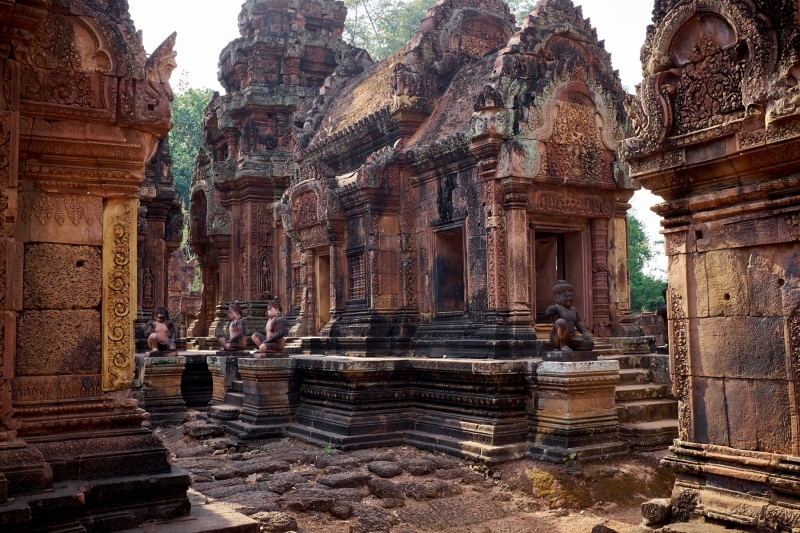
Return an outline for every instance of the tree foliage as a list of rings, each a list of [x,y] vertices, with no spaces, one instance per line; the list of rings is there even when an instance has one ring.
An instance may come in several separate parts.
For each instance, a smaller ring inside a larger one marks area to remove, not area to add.
[[[662,292],[666,285],[662,271],[660,276],[646,271],[656,255],[655,246],[663,242],[661,241],[651,242],[644,229],[643,223],[633,214],[628,214],[628,257],[627,264],[630,276],[631,310],[634,314],[643,311],[654,311],[664,304]]]
[[[421,20],[425,18],[427,10],[435,5],[435,0],[345,0],[348,11],[345,27],[344,38],[354,46],[366,49],[374,60],[378,61],[386,58],[411,40],[420,27]],[[519,25],[534,4],[536,0],[509,0],[510,11],[515,14]]]
[[[191,88],[184,74],[179,83],[172,105],[172,119],[174,126],[170,134],[170,146],[173,163],[173,173],[175,186],[183,198],[185,207],[189,202],[189,192],[195,157],[202,144],[202,121],[204,109],[213,96],[213,90],[206,88],[199,89]]]
[[[435,0],[345,0],[348,11],[345,27],[344,39],[353,46],[366,49],[374,60],[378,61],[387,57],[411,40],[415,32],[419,30],[421,21],[426,15],[427,10],[434,5]]]

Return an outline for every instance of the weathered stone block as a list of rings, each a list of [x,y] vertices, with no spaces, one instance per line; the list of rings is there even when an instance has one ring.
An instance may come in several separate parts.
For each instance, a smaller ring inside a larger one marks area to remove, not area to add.
[[[26,311],[17,318],[17,345],[16,372],[18,376],[38,376],[68,374],[99,374],[101,370],[101,319],[99,310],[48,310],[44,311]],[[44,333],[52,342],[36,342]]]
[[[749,255],[747,249],[736,249],[732,250],[719,250],[706,253],[706,274],[708,282],[708,292],[709,314],[713,316],[744,316],[749,315],[750,307],[749,291],[747,285],[747,276]]]
[[[793,399],[789,392],[789,384],[784,381],[762,380],[754,380],[755,404],[757,408],[757,426],[758,450],[778,454],[792,454],[791,403]],[[729,401],[729,412],[732,405]]]
[[[693,383],[692,399],[693,403],[694,439],[703,442],[724,446],[729,446],[730,440],[728,429],[727,408],[725,396],[724,381],[720,379],[708,379],[695,377]]]
[[[783,288],[786,283],[786,275],[783,265],[798,261],[797,255],[789,250],[772,250],[772,253],[760,249],[750,254],[747,272],[747,280],[751,305],[750,312],[751,316],[783,316]]]
[[[28,309],[94,309],[100,305],[102,296],[102,271],[101,248],[91,246],[75,246],[59,244],[30,244],[25,247],[24,307]]]
[[[180,356],[168,357],[149,357],[139,354],[136,358],[137,368],[141,368],[141,388],[133,394],[141,401],[140,406],[151,414],[151,421],[155,424],[167,422],[182,422],[186,412],[186,405],[182,398],[181,391],[181,380],[185,365],[185,358]]]
[[[709,291],[706,267],[706,254],[690,254],[686,256],[687,287],[688,292],[695,297],[688,302],[689,317],[709,317]]]
[[[759,423],[753,380],[728,379],[725,383],[726,410],[728,418],[728,427],[730,434],[730,445],[735,448],[751,450],[757,450],[757,427]]]
[[[645,524],[650,525],[658,524],[667,521],[670,517],[672,508],[671,507],[671,501],[668,499],[653,499],[642,504],[641,509]]]
[[[784,340],[784,319],[780,317],[742,317],[695,319],[689,320],[689,331],[690,341],[693,351],[690,363],[693,374],[698,376],[761,379],[786,379],[786,350]]]

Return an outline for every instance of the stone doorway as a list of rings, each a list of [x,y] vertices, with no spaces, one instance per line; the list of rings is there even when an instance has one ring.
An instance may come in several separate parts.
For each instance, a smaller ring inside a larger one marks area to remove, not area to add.
[[[535,324],[550,325],[550,321],[544,312],[554,303],[552,289],[559,280],[565,280],[574,286],[574,304],[587,326],[591,328],[592,320],[591,291],[591,262],[590,244],[588,238],[589,232],[585,229],[578,231],[544,231],[538,232],[532,229],[530,241],[534,244],[531,248],[532,257],[530,263],[532,267],[531,277],[532,315]]]
[[[463,228],[457,227],[435,233],[434,296],[436,316],[462,316],[466,309],[465,295],[466,291],[464,259],[464,247]]]
[[[318,255],[315,256],[316,291],[318,306],[318,310],[316,318],[316,331],[319,333],[330,320],[331,316],[330,309],[331,284],[330,273],[330,254]]]

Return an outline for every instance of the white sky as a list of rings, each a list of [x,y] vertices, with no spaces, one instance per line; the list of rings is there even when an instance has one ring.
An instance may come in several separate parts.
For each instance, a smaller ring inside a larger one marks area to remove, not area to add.
[[[151,52],[174,31],[178,32],[176,48],[178,69],[173,76],[173,86],[177,87],[177,81],[185,70],[192,87],[207,87],[223,92],[217,80],[217,63],[221,50],[232,40],[238,37],[237,19],[243,0],[129,0],[130,12],[137,28],[143,31],[145,48]],[[632,91],[641,79],[640,49],[645,40],[646,26],[650,23],[653,6],[653,0],[573,0],[575,4],[582,5],[584,16],[590,18],[600,38],[606,40],[606,48],[612,55],[613,66],[620,72],[622,83]],[[636,191],[632,202],[636,215],[645,222],[648,232],[653,240],[659,238],[659,219],[649,208],[659,199],[647,191]],[[666,269],[666,259],[661,255],[654,266]]]

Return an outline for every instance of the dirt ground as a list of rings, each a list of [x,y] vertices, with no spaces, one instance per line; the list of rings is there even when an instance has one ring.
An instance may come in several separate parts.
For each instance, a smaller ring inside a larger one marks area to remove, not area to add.
[[[460,460],[442,454],[425,452],[410,446],[344,452],[312,446],[293,439],[239,442],[227,436],[198,439],[184,434],[184,426],[155,429],[173,453],[173,464],[192,472],[195,479],[193,489],[259,521],[265,533],[314,533],[424,533],[428,532],[467,533],[589,533],[599,523],[619,533],[629,533],[641,520],[639,505],[650,498],[669,496],[675,475],[658,465],[665,452],[636,454],[620,459],[591,463],[569,463],[561,465],[523,460],[488,468],[480,463]]]

